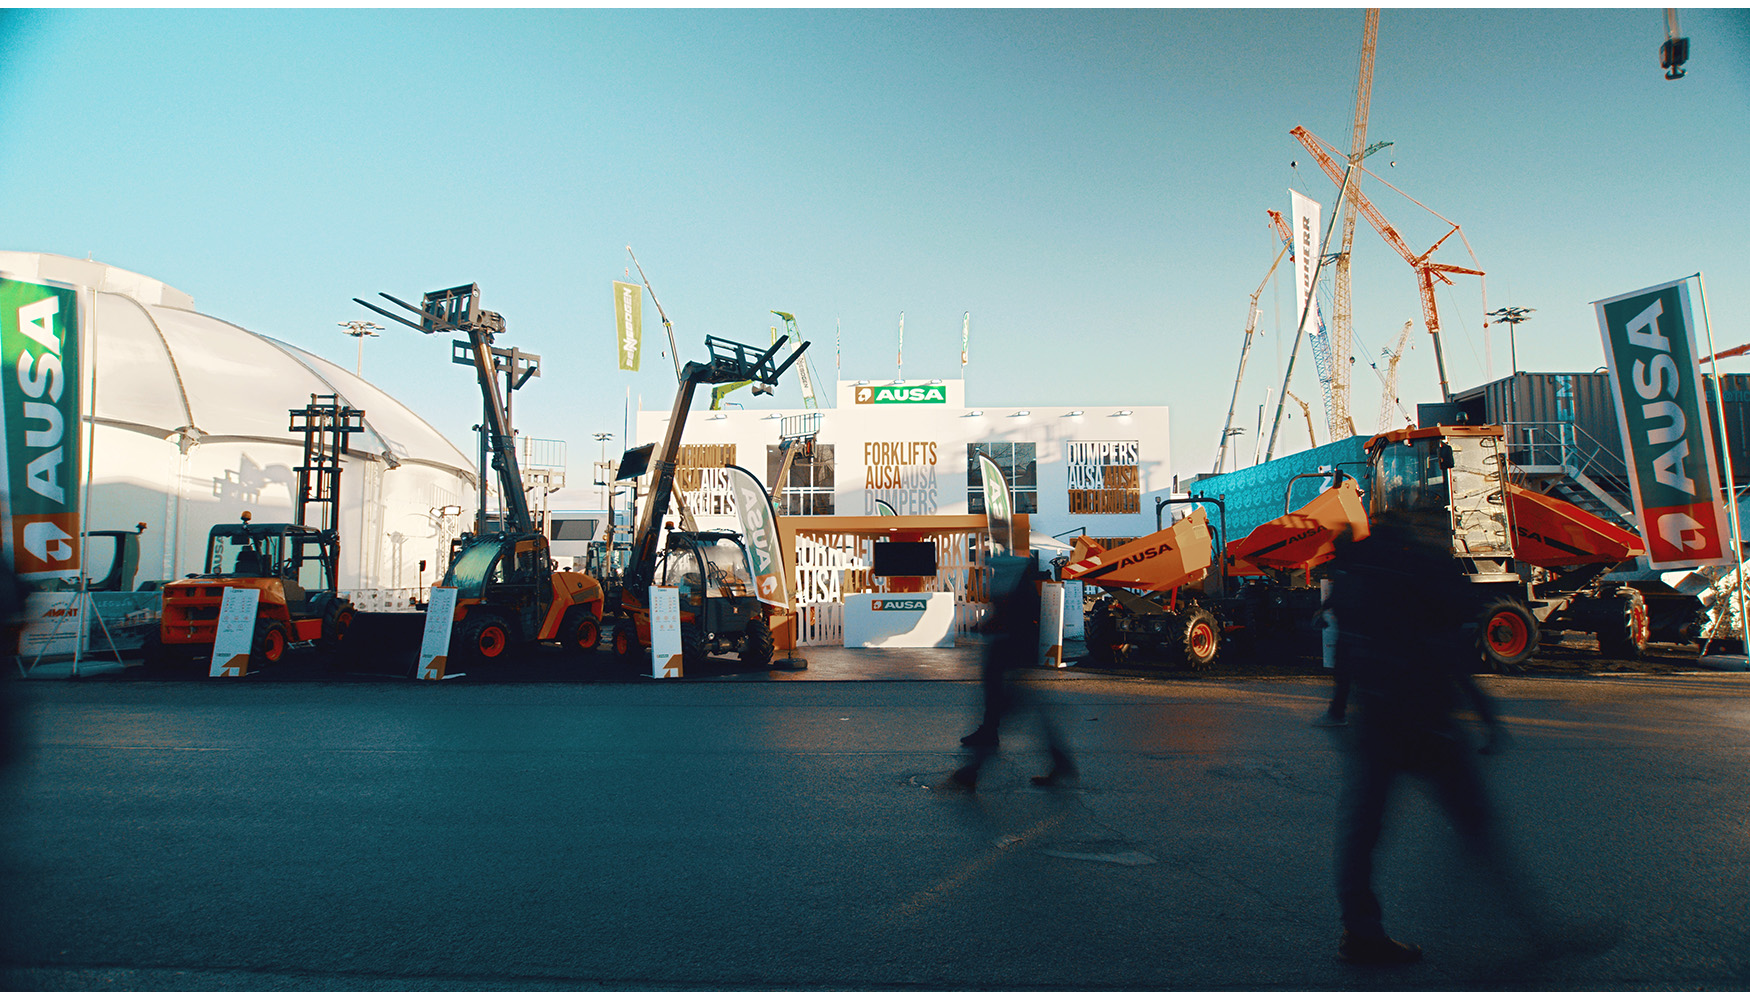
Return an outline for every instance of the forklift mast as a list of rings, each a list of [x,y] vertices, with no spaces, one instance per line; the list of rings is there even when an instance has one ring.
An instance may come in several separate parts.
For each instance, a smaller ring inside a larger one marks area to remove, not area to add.
[[[704,339],[711,358],[708,362],[690,362],[683,368],[675,402],[660,450],[648,460],[653,475],[650,493],[635,529],[631,555],[623,578],[625,587],[636,592],[650,585],[654,578],[658,535],[672,497],[674,476],[686,420],[698,385],[748,381],[771,385],[795,362],[809,344],[803,343],[781,364],[774,364],[774,357],[789,339],[783,336],[767,350],[708,335]],[[643,448],[629,450],[621,462],[622,478],[634,477],[645,469],[636,453]]]
[[[299,483],[294,515],[297,523],[326,532],[337,530],[341,463],[351,434],[363,432],[363,411],[349,406],[341,406],[337,395],[312,395],[309,405],[301,410],[291,410],[289,430],[303,432],[303,463],[294,469]],[[308,516],[309,507],[314,504],[321,508],[320,523],[312,524]]]

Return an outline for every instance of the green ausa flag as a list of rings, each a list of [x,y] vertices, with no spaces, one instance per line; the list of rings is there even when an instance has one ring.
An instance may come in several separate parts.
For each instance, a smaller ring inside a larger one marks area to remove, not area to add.
[[[1710,425],[1704,399],[1686,281],[1677,281],[1596,302],[1596,306],[1624,443],[1631,487],[1650,566],[1656,570],[1732,563]]]
[[[989,534],[1000,555],[1013,555],[1012,534],[1012,507],[1006,481],[997,465],[983,452],[979,452],[978,457],[984,492]]]
[[[0,379],[5,380],[0,407],[5,452],[7,548],[16,572],[25,578],[66,577],[80,573],[80,519],[78,497],[82,466],[78,297],[75,290],[0,278]]]
[[[761,602],[786,609],[789,601],[773,504],[764,486],[749,470],[731,464],[728,468],[738,519],[756,583],[756,594]]]
[[[639,371],[641,344],[641,309],[642,287],[635,284],[617,281],[613,283],[614,289],[616,324],[616,342],[619,370]]]

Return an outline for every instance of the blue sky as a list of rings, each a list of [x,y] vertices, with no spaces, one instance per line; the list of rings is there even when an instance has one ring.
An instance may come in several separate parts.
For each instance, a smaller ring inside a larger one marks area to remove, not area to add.
[[[818,374],[832,379],[835,323],[843,328],[843,377],[891,378],[901,311],[907,378],[958,377],[961,315],[972,313],[968,405],[1170,405],[1175,473],[1209,469],[1237,367],[1248,303],[1277,249],[1264,210],[1286,211],[1291,186],[1333,207],[1335,189],[1288,133],[1296,124],[1347,148],[1363,19],[1359,9],[1189,11],[0,11],[0,180],[9,195],[0,245],[100,259],[189,291],[202,311],[352,365],[356,347],[335,324],[367,315],[349,300],[479,282],[485,305],[507,316],[510,344],[543,356],[544,376],[517,396],[519,431],[569,442],[575,480],[585,481],[597,431],[620,432],[626,391],[656,410],[673,399],[673,364],[650,348],[639,374],[615,369],[609,282],[624,277],[631,244],[675,325],[683,359],[702,357],[705,334],[763,343],[776,308],[798,316]],[[1718,347],[1750,342],[1745,185],[1750,163],[1750,16],[1741,10],[1680,10],[1692,52],[1685,79],[1666,82],[1658,66],[1664,11],[1385,10],[1381,19],[1368,139],[1395,144],[1367,162],[1385,179],[1462,227],[1476,262],[1454,237],[1435,259],[1486,270],[1487,304],[1534,307],[1517,346],[1523,370],[1590,370],[1604,363],[1591,301],[1702,271]],[[1406,403],[1439,393],[1411,269],[1361,222],[1355,248],[1353,410],[1361,430],[1373,430],[1380,390],[1367,365],[1411,318],[1419,324],[1399,379]],[[366,344],[364,372],[471,452],[474,388],[445,345],[400,327]],[[1485,382],[1482,284],[1462,277],[1439,298],[1453,388]],[[1263,321],[1236,423],[1279,386],[1294,306],[1286,268],[1260,299]],[[1438,219],[1369,177],[1362,188],[1418,253],[1447,232]],[[1313,360],[1302,353],[1293,391],[1319,405]],[[1495,377],[1509,370],[1505,328],[1491,328]],[[1278,453],[1305,446],[1304,421],[1286,421]],[[649,297],[645,330],[667,350]],[[777,401],[798,406],[800,391],[788,380]]]

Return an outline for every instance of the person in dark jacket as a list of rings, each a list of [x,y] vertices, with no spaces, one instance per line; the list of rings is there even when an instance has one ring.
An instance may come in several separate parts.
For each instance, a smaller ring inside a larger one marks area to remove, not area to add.
[[[1040,585],[1046,578],[1033,558],[996,556],[991,558],[993,610],[986,629],[993,634],[985,649],[982,676],[984,710],[980,726],[960,741],[969,751],[968,761],[951,775],[948,787],[967,791],[976,790],[979,772],[988,758],[997,752],[1002,719],[1022,711],[1032,711],[1039,723],[1052,763],[1050,771],[1031,780],[1037,785],[1056,785],[1073,781],[1078,772],[1047,710],[1032,692],[1012,681],[1011,671],[1037,666],[1040,622]]]
[[[1456,715],[1463,707],[1474,709],[1486,728],[1485,753],[1499,744],[1501,729],[1487,698],[1476,686],[1470,674],[1469,642],[1462,629],[1475,596],[1440,538],[1409,525],[1374,523],[1369,539],[1342,546],[1332,580],[1331,606],[1339,626],[1337,654],[1351,681],[1353,737],[1340,802],[1336,874],[1343,929],[1338,955],[1348,962],[1390,964],[1419,961],[1421,948],[1392,940],[1384,930],[1382,910],[1373,888],[1373,859],[1381,837],[1389,795],[1402,775],[1425,779],[1465,844],[1500,890],[1501,901],[1524,919],[1531,915],[1511,865],[1471,747]]]

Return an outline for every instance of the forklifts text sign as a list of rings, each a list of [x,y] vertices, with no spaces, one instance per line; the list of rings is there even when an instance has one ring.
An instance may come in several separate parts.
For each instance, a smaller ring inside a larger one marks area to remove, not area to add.
[[[1636,508],[1651,567],[1660,569],[1725,564],[1731,561],[1727,551],[1725,519],[1711,433],[1704,400],[1686,282],[1679,281],[1595,302],[1606,353]]]

